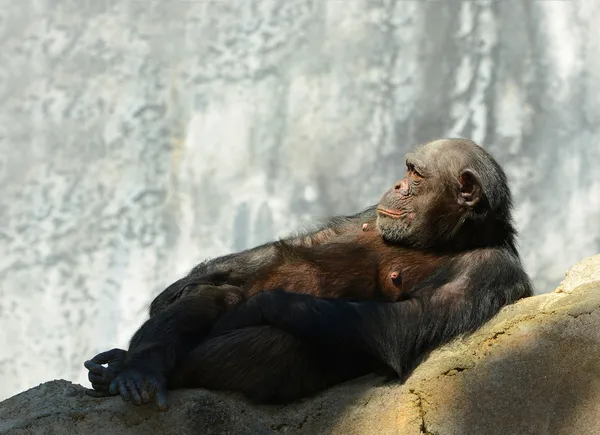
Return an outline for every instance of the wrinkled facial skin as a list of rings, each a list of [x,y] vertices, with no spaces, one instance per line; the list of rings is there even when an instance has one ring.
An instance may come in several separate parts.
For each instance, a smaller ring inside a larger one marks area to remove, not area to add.
[[[395,243],[399,243],[405,240],[410,233],[411,226],[415,225],[415,220],[425,212],[426,200],[431,199],[431,195],[428,191],[430,180],[426,180],[422,174],[412,165],[408,163],[406,173],[404,178],[399,181],[381,197],[377,210],[378,215],[377,224],[380,232],[386,240]]]
[[[382,196],[378,205],[377,227],[385,240],[389,242],[419,248],[425,248],[434,246],[451,233],[461,217],[462,213],[456,202],[457,177],[453,174],[458,171],[456,159],[448,159],[448,146],[443,147],[436,143],[430,143],[414,152],[407,154],[406,163],[407,169],[404,177]]]

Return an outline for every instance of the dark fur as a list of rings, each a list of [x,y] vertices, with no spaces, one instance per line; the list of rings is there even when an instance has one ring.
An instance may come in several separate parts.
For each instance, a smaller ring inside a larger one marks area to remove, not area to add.
[[[511,217],[511,197],[502,168],[481,148],[465,139],[431,142],[407,156],[407,176],[382,196],[380,204],[354,216],[334,218],[316,231],[203,263],[158,296],[150,307],[151,317],[133,337],[128,352],[117,350],[99,355],[87,362],[94,395],[119,394],[139,405],[154,396],[160,408],[166,408],[166,388],[197,387],[238,391],[259,402],[286,402],[310,395],[332,385],[372,371],[388,371],[403,379],[429,351],[461,334],[472,332],[498,312],[500,307],[532,294],[531,284],[519,260]]]

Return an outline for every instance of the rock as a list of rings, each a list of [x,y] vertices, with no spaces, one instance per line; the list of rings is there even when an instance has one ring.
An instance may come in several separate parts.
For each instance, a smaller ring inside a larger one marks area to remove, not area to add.
[[[584,259],[571,268],[565,275],[565,279],[560,284],[555,291],[559,293],[565,292],[569,293],[574,289],[584,284],[600,283],[600,254]]]
[[[468,338],[460,339],[435,351],[415,371],[405,384],[385,383],[379,377],[369,376],[333,388],[314,398],[284,407],[250,405],[235,395],[199,390],[174,391],[170,395],[171,409],[165,413],[158,412],[153,406],[137,407],[124,403],[118,398],[95,399],[84,396],[83,387],[63,380],[47,382],[0,403],[0,434],[176,434],[383,434],[415,435],[420,434],[462,435],[469,434],[503,435],[510,434],[600,434],[600,255],[585,260],[570,270],[562,284],[562,292],[532,297],[505,308],[491,321]]]

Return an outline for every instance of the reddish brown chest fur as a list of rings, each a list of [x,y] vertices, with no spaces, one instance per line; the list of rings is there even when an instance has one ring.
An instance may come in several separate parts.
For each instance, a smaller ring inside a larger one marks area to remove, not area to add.
[[[336,237],[326,243],[311,247],[295,246],[287,251],[283,245],[280,261],[270,268],[259,274],[245,286],[250,294],[279,288],[284,290],[324,297],[333,297],[354,300],[371,300],[396,301],[407,297],[411,288],[430,274],[439,266],[442,258],[434,254],[401,247],[385,243],[374,226],[370,225],[367,231],[359,228]]]

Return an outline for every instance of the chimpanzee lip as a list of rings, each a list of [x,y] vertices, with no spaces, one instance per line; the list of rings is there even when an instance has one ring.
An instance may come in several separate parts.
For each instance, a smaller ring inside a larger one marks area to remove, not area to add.
[[[401,211],[396,211],[378,207],[377,210],[378,213],[393,218],[398,218],[404,215],[406,213]]]

